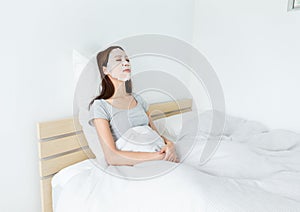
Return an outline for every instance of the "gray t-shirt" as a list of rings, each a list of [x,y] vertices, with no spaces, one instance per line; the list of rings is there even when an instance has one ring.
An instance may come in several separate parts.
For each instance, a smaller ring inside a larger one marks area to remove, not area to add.
[[[146,113],[149,107],[148,103],[139,95],[132,92],[132,96],[134,97],[138,104],[133,108],[128,110],[126,109],[119,109],[113,106],[104,99],[99,99],[95,100],[90,109],[89,118],[90,116],[88,123],[93,127],[93,118],[102,118],[108,120],[110,124],[110,128],[114,141],[116,141],[131,127],[147,125],[149,124],[149,119]]]

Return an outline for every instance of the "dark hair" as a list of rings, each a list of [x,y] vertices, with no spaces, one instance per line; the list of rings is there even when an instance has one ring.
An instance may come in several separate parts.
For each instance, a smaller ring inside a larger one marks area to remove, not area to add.
[[[109,57],[110,52],[114,49],[118,48],[124,51],[124,50],[122,47],[118,46],[111,46],[106,49],[98,53],[96,57],[99,70],[100,74],[101,83],[102,91],[101,89],[101,94],[93,99],[89,104],[89,108],[90,110],[90,106],[94,103],[95,100],[100,99],[107,99],[111,97],[114,94],[115,90],[114,86],[112,82],[109,78],[107,74],[106,76],[103,71],[103,66],[107,67],[107,64]],[[128,93],[132,93],[132,82],[130,78],[129,80],[125,82],[126,92]]]

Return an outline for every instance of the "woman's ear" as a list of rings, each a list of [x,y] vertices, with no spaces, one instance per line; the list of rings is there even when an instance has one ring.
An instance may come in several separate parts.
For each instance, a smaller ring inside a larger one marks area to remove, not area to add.
[[[108,74],[107,69],[107,67],[103,66],[102,65],[103,72],[106,76]]]

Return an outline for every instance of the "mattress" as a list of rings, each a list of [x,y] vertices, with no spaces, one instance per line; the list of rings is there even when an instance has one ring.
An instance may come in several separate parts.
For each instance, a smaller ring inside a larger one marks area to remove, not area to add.
[[[86,211],[90,212],[131,211],[170,211],[241,212],[281,212],[285,211],[300,212],[300,134],[282,129],[270,130],[261,123],[232,116],[226,114],[226,124],[222,135],[214,135],[221,139],[215,152],[206,164],[199,163],[199,159],[211,133],[209,128],[212,117],[212,110],[196,115],[187,113],[184,121],[177,116],[167,118],[171,126],[165,126],[170,136],[175,140],[176,150],[180,159],[179,164],[161,160],[144,162],[131,166],[108,166],[103,169],[99,167],[96,159],[88,159],[65,168],[58,172],[52,179],[52,192],[54,212],[78,212]],[[166,120],[162,120],[156,123],[159,129]],[[193,128],[198,125],[196,134]]]

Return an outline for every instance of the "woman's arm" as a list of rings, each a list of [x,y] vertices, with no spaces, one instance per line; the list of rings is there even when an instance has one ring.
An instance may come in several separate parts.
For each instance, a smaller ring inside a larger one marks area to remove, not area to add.
[[[149,126],[160,135],[163,139],[165,144],[169,144],[167,143],[172,141],[170,141],[168,139],[161,135],[160,134],[152,121],[150,114],[150,113],[149,109],[146,113],[149,119]]]
[[[164,156],[163,160],[166,160],[174,162],[179,162],[179,160],[176,153],[175,144],[171,141],[164,137],[165,136],[160,135],[153,122],[152,121],[149,110],[146,113],[149,119],[149,126],[159,134],[163,139],[166,145],[167,146],[162,147],[160,151],[160,153],[166,153],[165,158]]]
[[[108,121],[105,119],[99,118],[97,118],[93,120],[94,125],[96,129],[106,161],[109,165],[128,165],[132,166],[138,163],[145,162],[143,161],[157,160],[161,160],[165,157],[165,153],[155,152],[137,152],[125,151],[121,151],[117,149],[114,141],[112,135]]]

